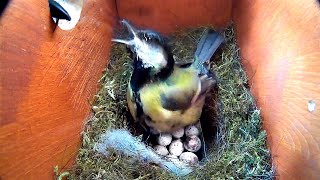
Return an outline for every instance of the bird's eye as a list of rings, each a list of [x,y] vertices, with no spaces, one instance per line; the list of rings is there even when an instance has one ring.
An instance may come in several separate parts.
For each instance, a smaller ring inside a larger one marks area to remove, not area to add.
[[[148,34],[145,34],[143,35],[145,40],[148,41],[152,40],[154,37],[152,35]]]

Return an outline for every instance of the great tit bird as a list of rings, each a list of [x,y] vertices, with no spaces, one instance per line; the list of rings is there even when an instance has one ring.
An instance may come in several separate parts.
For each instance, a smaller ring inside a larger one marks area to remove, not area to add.
[[[214,75],[203,64],[209,60],[220,45],[224,40],[223,36],[213,30],[206,31],[201,38],[198,44],[194,57],[194,62],[189,64],[179,65],[175,63],[172,52],[168,44],[160,34],[151,30],[138,30],[127,21],[122,19],[122,23],[132,35],[132,39],[112,39],[112,42],[125,43],[133,61],[133,71],[129,84],[128,82],[127,98],[128,106],[133,119],[141,124],[154,134],[166,132],[170,133],[178,129],[197,122],[201,115],[207,93],[213,88],[216,82]]]

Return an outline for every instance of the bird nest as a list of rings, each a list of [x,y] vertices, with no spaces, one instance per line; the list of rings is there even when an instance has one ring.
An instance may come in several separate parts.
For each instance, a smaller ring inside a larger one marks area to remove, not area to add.
[[[239,49],[236,42],[233,28],[231,26],[223,31],[226,42],[214,56],[208,65],[216,74],[218,79],[218,87],[211,92],[208,98],[201,117],[204,138],[208,149],[206,155],[206,163],[184,178],[189,179],[224,179],[228,178],[237,179],[251,178],[264,179],[272,179],[274,175],[269,151],[266,145],[266,132],[262,130],[261,123],[260,110],[256,107],[255,102],[249,90],[248,80],[240,62]],[[161,168],[157,164],[141,162],[135,158],[118,152],[110,150],[108,157],[95,151],[95,145],[99,140],[100,136],[112,129],[127,129],[134,133],[135,129],[128,123],[129,114],[126,99],[127,84],[132,71],[132,61],[123,45],[113,44],[109,63],[100,80],[101,88],[97,94],[92,105],[93,115],[86,124],[86,128],[82,133],[82,144],[74,166],[70,171],[69,179],[177,179],[175,175]],[[208,27],[200,27],[177,32],[169,37],[176,61],[184,60],[191,61],[197,44],[203,32]]]

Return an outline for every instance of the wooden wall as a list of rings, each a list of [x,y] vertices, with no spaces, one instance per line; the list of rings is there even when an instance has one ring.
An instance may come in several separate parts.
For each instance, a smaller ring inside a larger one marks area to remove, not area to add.
[[[107,0],[85,1],[80,21],[72,31],[63,31],[58,28],[52,33],[53,24],[49,15],[48,3],[44,1],[28,0],[11,0],[0,20],[0,178],[5,179],[53,179],[53,166],[70,167],[80,143],[80,133],[90,111],[90,102],[97,89],[97,82],[108,60],[111,34],[117,20],[125,18],[131,21],[136,25],[155,29],[164,33],[170,33],[177,29],[199,25],[212,24],[220,29],[229,24],[232,17],[236,27],[237,38],[241,48],[242,60],[249,77],[251,88],[262,111],[264,126],[268,134],[268,140],[277,174],[280,179],[296,179],[300,178],[319,179],[320,165],[320,45],[320,8],[315,0],[292,0],[265,1],[240,0],[232,2],[232,0],[162,0],[145,1],[123,0]],[[317,105],[315,112],[308,112],[308,103],[312,99]]]
[[[143,1],[127,0],[123,1],[119,0],[117,2],[117,8],[120,19],[124,18],[133,21],[137,25],[144,27],[152,28],[164,33],[170,33],[178,29],[192,27],[202,25],[212,25],[218,28],[224,27],[228,24],[230,24],[231,16],[232,4],[232,0],[174,0],[176,1],[168,0],[155,0],[149,1],[147,0]]]
[[[82,17],[76,27],[70,31],[63,31],[58,28],[52,34],[53,24],[49,12],[48,1],[28,0],[11,0],[0,20],[0,111],[0,179],[53,179],[53,166],[64,167],[67,163],[72,164],[80,143],[80,135],[84,122],[88,116],[90,111],[89,103],[97,88],[97,81],[107,63],[112,29],[116,14],[114,1],[103,0],[91,1],[84,1]]]
[[[53,179],[53,166],[68,167],[72,164],[80,144],[80,133],[90,112],[90,102],[97,89],[97,82],[108,61],[110,42],[113,27],[118,19],[118,11],[121,18],[127,18],[138,25],[146,25],[166,33],[171,32],[175,29],[205,23],[211,23],[222,26],[228,23],[231,17],[231,0],[224,1],[220,0],[211,1],[207,0],[190,0],[186,5],[184,0],[174,1],[134,1],[130,0],[122,1],[107,0],[85,1],[83,7],[80,20],[76,27],[70,31],[63,31],[58,28],[52,33],[53,25],[50,15],[47,1],[27,0],[11,0],[0,20],[0,99],[0,179]],[[217,7],[221,6],[226,10],[213,11],[209,7]]]
[[[239,0],[234,3],[233,16],[236,26],[237,36],[241,50],[242,61],[246,68],[250,81],[251,89],[262,111],[264,127],[267,132],[268,143],[272,153],[273,162],[275,166],[278,178],[283,179],[320,179],[320,4],[315,0],[287,0],[267,1],[259,0],[255,1],[247,0]],[[308,109],[308,104],[311,99],[317,104],[315,111],[311,112]]]

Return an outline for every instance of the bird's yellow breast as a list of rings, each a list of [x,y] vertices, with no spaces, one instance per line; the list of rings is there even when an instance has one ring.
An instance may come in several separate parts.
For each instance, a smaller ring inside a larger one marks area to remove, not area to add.
[[[202,107],[204,102],[200,101],[198,103],[191,106],[185,110],[176,110],[174,111],[163,108],[161,100],[161,94],[165,94],[169,91],[174,91],[178,92],[175,95],[177,99],[192,99],[198,87],[198,83],[200,82],[198,75],[196,71],[190,68],[186,68],[182,69],[176,67],[173,73],[166,81],[161,81],[148,84],[143,87],[140,91],[140,97],[143,108],[144,113],[149,116],[152,120],[148,125],[160,131],[170,131],[177,128],[190,124],[197,121],[201,114]]]

